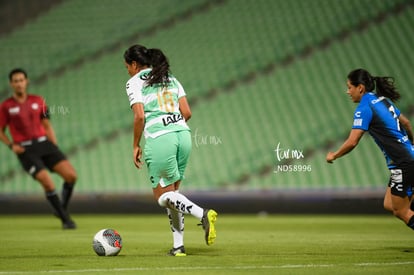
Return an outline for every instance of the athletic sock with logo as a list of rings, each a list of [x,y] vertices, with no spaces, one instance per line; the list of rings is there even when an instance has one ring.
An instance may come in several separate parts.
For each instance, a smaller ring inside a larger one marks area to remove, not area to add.
[[[186,214],[190,214],[199,219],[201,219],[203,215],[203,208],[200,207],[188,199],[188,198],[181,194],[177,192],[170,191],[163,194],[159,197],[158,202],[160,206],[173,209],[181,213]]]
[[[74,188],[74,184],[72,183],[70,183],[64,182],[62,192],[62,205],[64,209],[67,209],[68,204],[72,195],[72,193]]]
[[[184,245],[184,214],[179,212],[178,211],[167,208],[167,212],[170,222],[170,226],[172,231],[173,237],[173,246],[174,248],[178,248]]]
[[[55,191],[50,191],[45,193],[48,200],[52,206],[56,213],[62,221],[62,222],[66,222],[70,220],[65,210],[62,208],[60,200],[58,196]]]

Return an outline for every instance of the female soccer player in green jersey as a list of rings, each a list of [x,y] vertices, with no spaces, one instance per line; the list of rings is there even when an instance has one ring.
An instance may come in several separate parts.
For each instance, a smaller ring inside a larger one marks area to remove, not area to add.
[[[133,162],[138,169],[142,167],[140,140],[143,132],[146,140],[144,152],[145,161],[148,168],[154,196],[160,206],[166,208],[173,234],[173,246],[168,255],[177,256],[186,256],[183,239],[184,227],[184,214],[190,214],[199,219],[205,231],[205,240],[208,246],[213,244],[216,237],[215,222],[218,214],[213,210],[201,208],[178,191],[182,180],[191,150],[191,137],[190,130],[186,122],[191,118],[191,112],[184,89],[178,80],[170,74],[168,60],[162,51],[158,49],[149,49],[140,45],[133,45],[125,51],[124,56],[125,65],[131,77],[126,84],[126,90],[134,117],[133,144]]]

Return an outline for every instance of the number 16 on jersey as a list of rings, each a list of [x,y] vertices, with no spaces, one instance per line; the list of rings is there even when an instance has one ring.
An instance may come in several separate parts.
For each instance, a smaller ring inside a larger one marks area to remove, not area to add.
[[[166,89],[163,89],[157,93],[158,104],[160,108],[160,110],[169,113],[174,112],[174,106],[175,106],[173,94],[172,92]]]

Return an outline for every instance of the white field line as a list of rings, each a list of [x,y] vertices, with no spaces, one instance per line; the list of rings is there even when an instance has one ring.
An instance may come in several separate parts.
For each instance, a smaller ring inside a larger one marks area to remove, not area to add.
[[[313,268],[333,268],[351,266],[357,266],[364,267],[368,266],[372,267],[379,266],[387,266],[410,265],[414,265],[414,261],[408,261],[404,262],[390,262],[384,263],[374,262],[360,263],[338,264],[295,264],[279,265],[237,266],[210,266],[212,267],[205,266],[183,267],[146,267],[124,268],[93,269],[60,270],[27,271],[0,271],[0,275],[27,274],[42,274],[65,273],[78,273],[101,272],[105,272],[109,273],[113,272],[132,271],[180,271],[215,270],[248,270],[252,269],[256,270],[260,269],[264,270],[275,269],[273,270],[282,269],[290,269]]]

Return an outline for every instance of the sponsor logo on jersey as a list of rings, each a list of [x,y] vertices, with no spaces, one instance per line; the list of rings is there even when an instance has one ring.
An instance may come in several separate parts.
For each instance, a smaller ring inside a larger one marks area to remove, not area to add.
[[[39,109],[39,104],[37,103],[33,103],[31,106],[33,110],[35,110]]]
[[[176,123],[184,119],[182,115],[180,114],[172,114],[167,116],[162,119],[164,127],[165,126],[166,126],[172,123]]]
[[[371,103],[374,104],[375,104],[385,99],[386,98],[382,96],[377,99],[372,100]]]
[[[353,126],[362,126],[363,120],[364,119],[359,119],[361,118],[357,119],[354,119]]]
[[[18,114],[20,111],[20,107],[18,106],[10,108],[9,109],[9,114],[13,115],[14,114]]]

